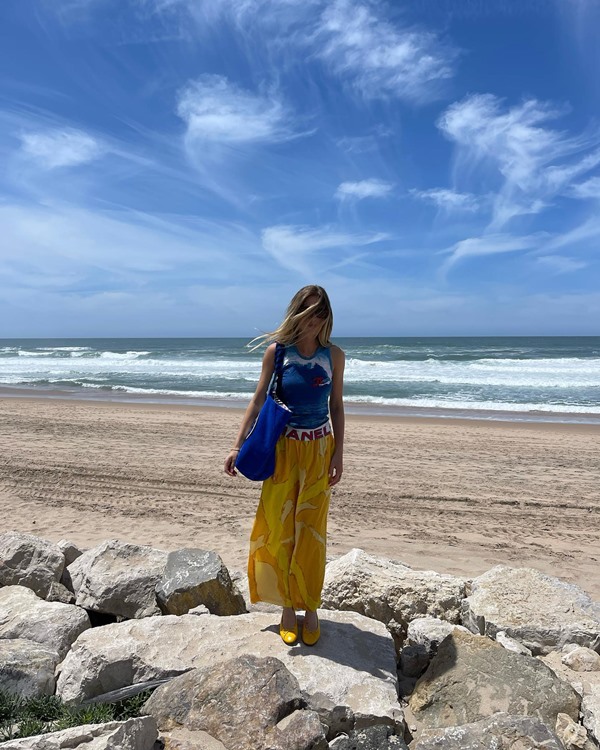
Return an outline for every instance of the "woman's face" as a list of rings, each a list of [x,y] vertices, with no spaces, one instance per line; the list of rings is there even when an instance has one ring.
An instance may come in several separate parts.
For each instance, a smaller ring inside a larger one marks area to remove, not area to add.
[[[312,336],[317,337],[326,320],[313,313],[310,315],[303,319],[299,324],[301,328],[301,336]],[[314,305],[319,304],[320,298],[316,295],[310,295],[305,301],[298,311],[301,312]]]

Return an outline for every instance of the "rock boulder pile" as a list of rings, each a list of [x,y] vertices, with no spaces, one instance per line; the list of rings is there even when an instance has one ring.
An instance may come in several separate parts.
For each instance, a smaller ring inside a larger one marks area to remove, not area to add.
[[[249,606],[216,552],[183,548],[172,552],[110,540],[84,552],[67,540],[54,544],[27,534],[0,534],[0,691],[30,697],[56,694],[74,706],[154,689],[137,719],[84,726],[0,743],[0,750],[54,749],[107,750],[369,750],[487,750],[505,748],[560,750],[600,748],[600,607],[579,588],[531,569],[498,566],[472,581],[422,570],[354,550],[328,564],[321,613],[321,639],[315,647],[285,645],[278,636],[278,614]]]

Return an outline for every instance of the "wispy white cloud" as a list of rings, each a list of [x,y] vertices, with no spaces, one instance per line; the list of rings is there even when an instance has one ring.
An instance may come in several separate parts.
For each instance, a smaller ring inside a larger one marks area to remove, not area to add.
[[[299,132],[294,129],[291,114],[274,91],[255,93],[242,88],[222,76],[205,75],[190,83],[180,92],[177,108],[177,113],[185,123],[184,145],[187,158],[197,171],[202,185],[239,210],[247,211],[249,203],[248,197],[256,188],[248,190],[246,179],[256,178],[256,169],[250,169],[253,163],[260,163],[263,171],[269,162],[266,150],[271,145],[306,136],[307,132]]]
[[[65,289],[83,282],[84,286],[100,282],[116,288],[123,283],[135,289],[149,283],[169,284],[169,276],[184,276],[189,282],[196,273],[203,279],[226,280],[233,265],[250,277],[262,253],[257,237],[232,224],[205,221],[186,226],[168,219],[133,211],[94,211],[71,205],[53,204],[33,206],[8,202],[0,205],[0,223],[2,227],[4,252],[0,253],[0,274],[4,279],[8,273],[15,284],[28,288],[39,285],[45,276],[64,280]]]
[[[593,177],[582,183],[576,184],[571,187],[571,195],[577,198],[584,199],[600,200],[600,177]]]
[[[381,7],[374,3],[351,0],[335,0],[325,4],[314,39],[315,53],[326,61],[334,72],[350,82],[366,98],[392,97],[415,102],[422,102],[437,98],[443,81],[453,76],[458,51],[432,32],[415,29],[402,28],[388,20],[382,14]]]
[[[543,248],[545,252],[552,251],[564,247],[571,247],[583,244],[587,249],[592,241],[596,244],[600,238],[600,216],[593,214],[573,228],[557,235],[544,244]]]
[[[560,131],[548,127],[548,123],[565,113],[565,109],[531,99],[511,108],[505,107],[500,99],[490,94],[470,96],[450,106],[438,121],[438,127],[458,148],[455,161],[455,181],[473,173],[477,167],[493,167],[501,179],[496,195],[490,230],[497,231],[515,216],[530,213],[538,213],[548,206],[553,197],[567,190],[571,181],[600,163],[600,131],[571,137]]]
[[[453,190],[441,188],[436,188],[432,189],[424,190],[411,189],[409,192],[412,196],[434,204],[440,209],[446,211],[466,211],[470,212],[475,211],[479,208],[479,199],[474,195],[470,193],[460,193]]]
[[[559,274],[577,271],[586,267],[590,264],[582,260],[564,256],[553,255],[551,256],[541,256],[536,258],[536,264],[542,267],[546,270],[552,273]]]
[[[281,56],[288,58],[290,51],[322,59],[335,74],[366,98],[393,98],[420,103],[438,98],[446,80],[454,75],[458,52],[452,44],[433,32],[420,28],[403,26],[395,19],[391,19],[386,5],[378,0],[133,0],[131,7],[141,18],[156,15],[161,17],[161,32],[190,37],[208,33],[225,22],[246,40],[245,53],[256,61],[265,51],[267,60],[274,49]],[[103,0],[77,0],[73,7],[80,11],[102,6]],[[89,12],[65,14],[56,9],[58,15],[68,15],[75,20],[92,17]],[[151,33],[146,29],[141,35]]]
[[[141,6],[160,13],[170,13],[182,11],[203,24],[228,18],[237,24],[270,24],[277,23],[284,26],[292,23],[300,17],[305,17],[314,7],[322,4],[324,0],[137,0]]]
[[[336,145],[343,151],[349,154],[359,154],[377,151],[380,147],[381,143],[398,134],[391,128],[380,124],[364,135],[344,136],[336,140]]]
[[[372,178],[354,182],[344,182],[340,184],[335,193],[335,197],[340,200],[361,200],[367,198],[383,198],[388,196],[393,188],[393,184],[376,178]]]
[[[53,169],[63,167],[73,167],[93,161],[101,157],[106,151],[105,146],[96,138],[80,130],[68,128],[61,128],[44,131],[20,133],[21,147],[22,153],[45,169]]]
[[[442,266],[442,271],[446,272],[459,261],[469,258],[508,253],[538,248],[546,236],[541,233],[524,236],[515,236],[503,233],[484,236],[467,238],[456,243],[452,246],[440,252],[444,254],[448,253],[449,257]]]
[[[343,254],[346,248],[369,245],[386,239],[387,235],[382,233],[366,235],[352,234],[338,231],[328,227],[314,228],[304,226],[284,225],[277,225],[266,228],[262,233],[262,243],[264,248],[276,261],[283,268],[300,273],[306,276],[312,276],[318,267],[321,271],[330,265],[336,265],[346,258]],[[339,251],[333,260],[333,264],[326,258],[323,263],[322,251],[335,250]]]
[[[255,94],[242,89],[223,76],[213,75],[206,75],[187,85],[180,94],[177,109],[179,115],[187,125],[186,139],[189,145],[213,143],[238,146],[245,144],[280,141],[292,137],[288,122],[288,116],[282,103],[276,96]]]

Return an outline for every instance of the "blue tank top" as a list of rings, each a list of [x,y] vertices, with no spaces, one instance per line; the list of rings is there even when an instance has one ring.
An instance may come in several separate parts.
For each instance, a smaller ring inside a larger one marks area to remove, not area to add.
[[[329,347],[319,346],[312,357],[305,357],[298,352],[296,346],[292,345],[285,348],[281,385],[281,397],[292,413],[291,419],[288,423],[291,427],[313,429],[325,423],[329,416],[329,396],[331,391],[333,370],[331,356]]]

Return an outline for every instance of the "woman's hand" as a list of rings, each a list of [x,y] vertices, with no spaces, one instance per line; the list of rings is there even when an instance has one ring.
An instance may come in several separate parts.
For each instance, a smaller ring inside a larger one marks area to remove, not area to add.
[[[329,486],[333,486],[337,484],[340,480],[342,476],[343,470],[343,458],[341,453],[335,452],[334,453],[330,462],[329,471]]]
[[[225,461],[224,468],[225,473],[231,476],[237,476],[237,473],[235,469],[235,463],[237,459],[239,451],[235,450],[232,450],[227,457]]]

